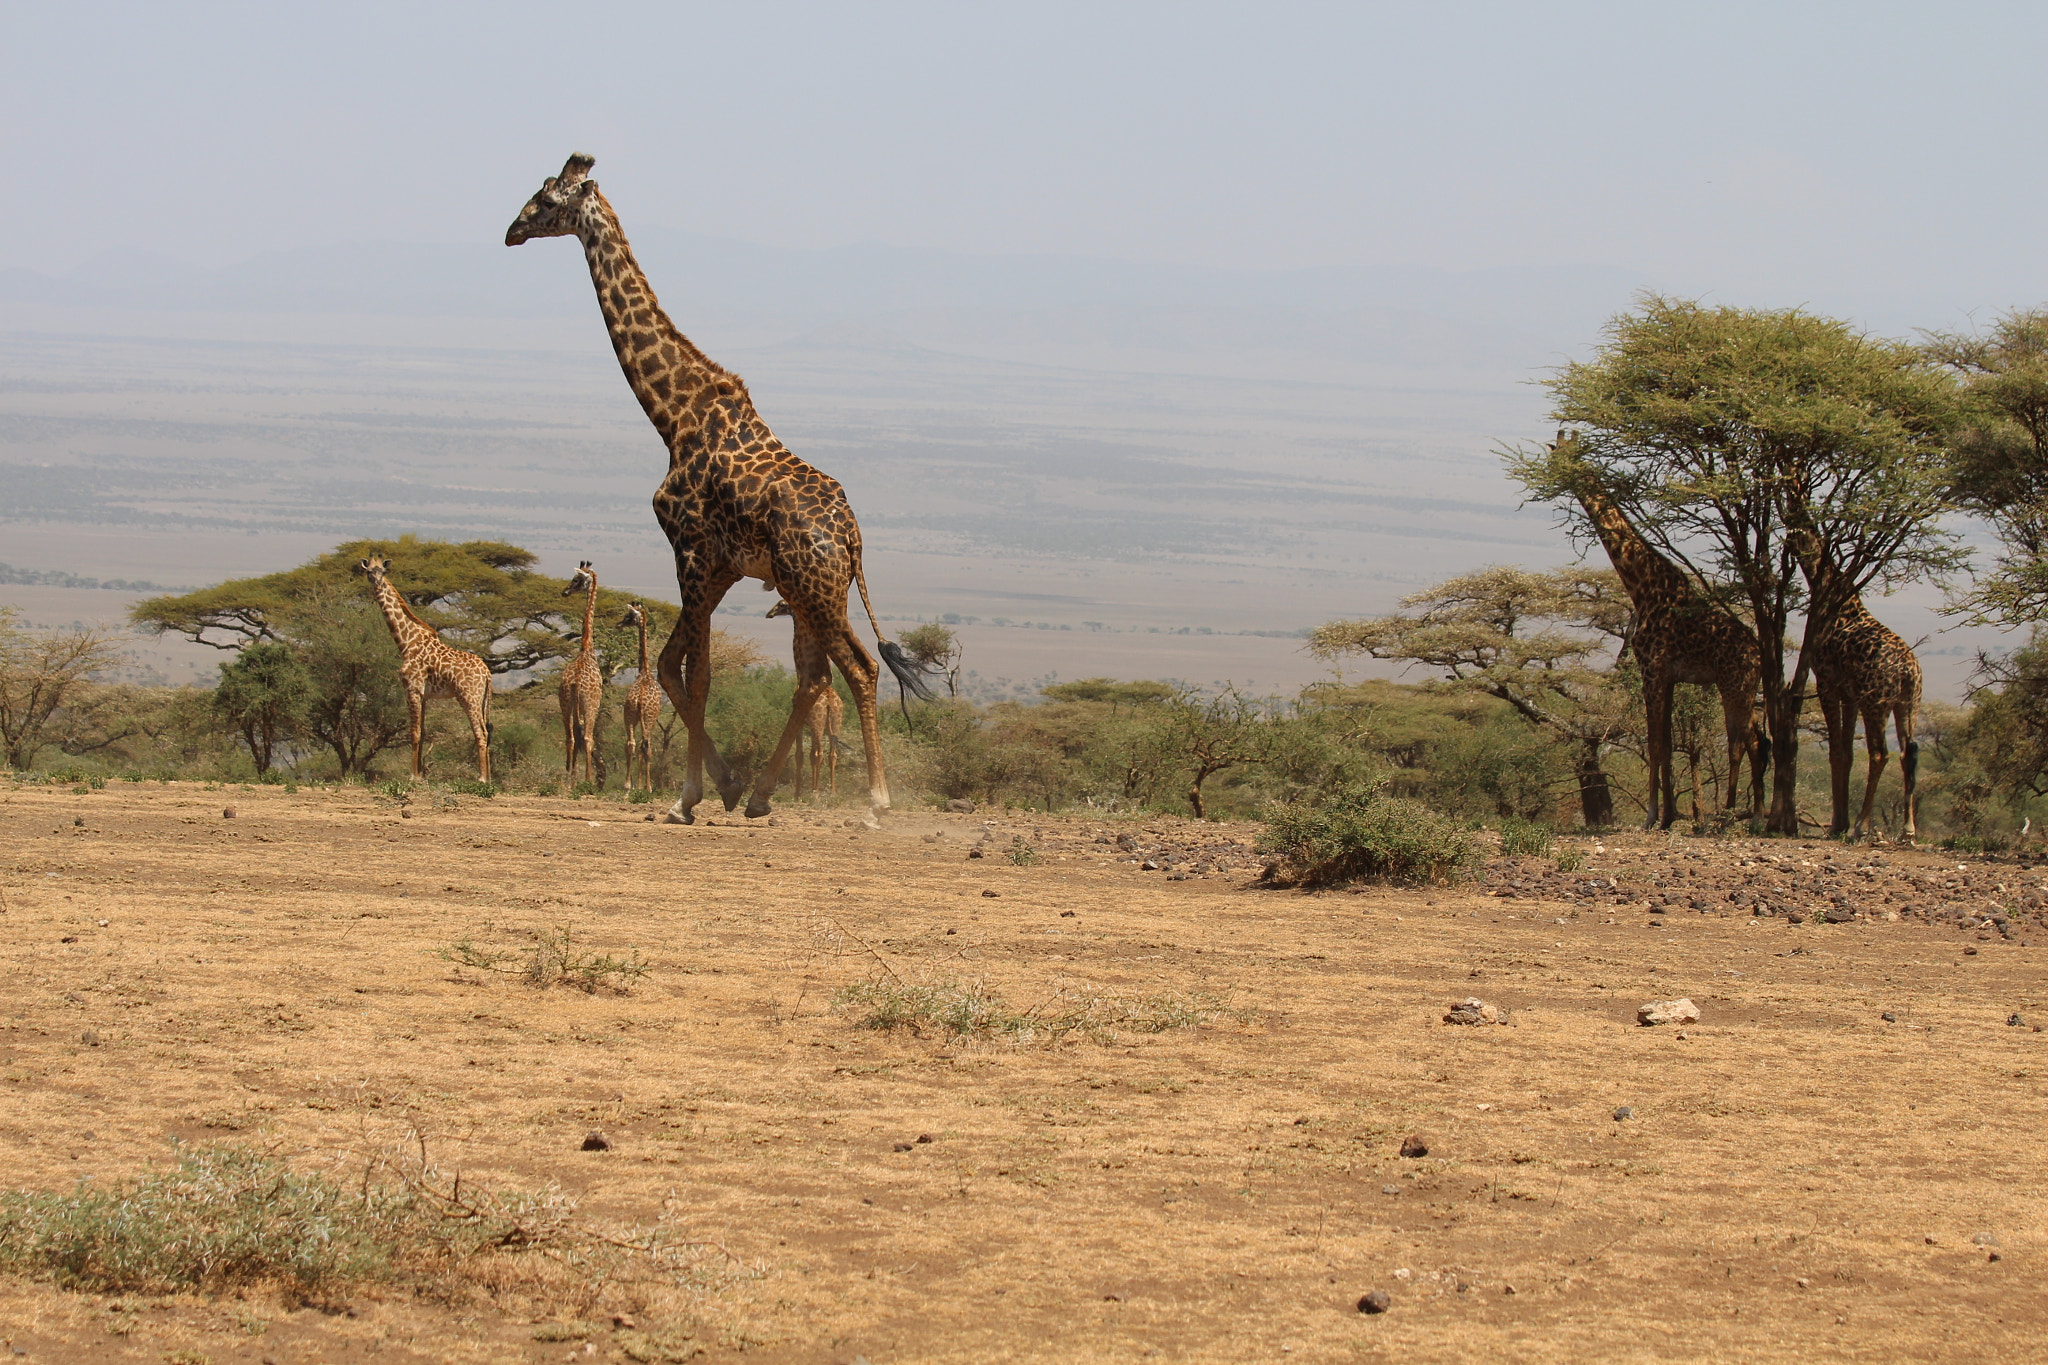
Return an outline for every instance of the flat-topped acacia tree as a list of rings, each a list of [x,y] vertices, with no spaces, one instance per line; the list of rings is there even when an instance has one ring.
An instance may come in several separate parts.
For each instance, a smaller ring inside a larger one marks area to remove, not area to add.
[[[1966,559],[1941,522],[1956,507],[1950,491],[1950,442],[1963,414],[1957,384],[1923,350],[1802,311],[1738,309],[1646,296],[1635,310],[1613,319],[1592,358],[1563,366],[1547,383],[1564,440],[1506,451],[1509,470],[1537,501],[1553,503],[1579,536],[1594,537],[1577,494],[1589,483],[1624,512],[1648,542],[1708,585],[1721,585],[1747,605],[1761,642],[1761,688],[1774,770],[1768,831],[1796,835],[1797,726],[1811,666],[1806,647],[1835,608],[1826,600],[1813,604],[1786,531],[1805,527],[1843,584],[1857,592],[1952,574]],[[1810,607],[1800,647],[1791,659],[1767,642],[1787,640],[1794,614]]]

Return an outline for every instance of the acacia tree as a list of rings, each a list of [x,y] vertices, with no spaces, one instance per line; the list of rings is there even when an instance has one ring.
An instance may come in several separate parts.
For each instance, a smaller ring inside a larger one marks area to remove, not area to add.
[[[109,633],[92,629],[33,631],[15,625],[20,616],[16,608],[0,606],[0,744],[9,767],[19,770],[30,767],[44,742],[45,732],[55,714],[97,675],[118,661],[118,652]]]
[[[287,646],[275,643],[256,643],[242,649],[233,662],[222,664],[212,699],[213,712],[240,732],[259,773],[270,771],[280,743],[299,732],[315,692],[313,680],[303,661]]]
[[[1645,539],[1703,580],[1727,582],[1748,603],[1761,642],[1763,702],[1773,761],[1773,794],[1767,829],[1795,836],[1798,729],[1810,664],[1806,646],[1849,592],[1954,572],[1965,560],[1939,522],[1955,506],[1948,482],[1949,443],[1962,414],[1957,385],[1924,351],[1797,310],[1716,308],[1652,296],[1610,323],[1593,359],[1567,365],[1549,381],[1553,419],[1569,433],[1555,444],[1509,451],[1509,468],[1537,500],[1556,503],[1580,533],[1591,537],[1573,490],[1588,481],[1624,511]],[[1810,603],[1786,531],[1793,526],[1811,532],[1844,588],[1837,602]],[[1786,640],[1794,613],[1808,606],[1805,635],[1792,663],[1768,642]]]
[[[1613,571],[1568,567],[1546,573],[1496,566],[1451,579],[1400,599],[1401,611],[1384,617],[1328,622],[1311,633],[1310,650],[1326,660],[1359,653],[1380,660],[1422,664],[1443,674],[1447,686],[1499,698],[1525,720],[1573,744],[1582,817],[1589,827],[1614,823],[1614,798],[1601,756],[1624,722],[1608,651],[1625,640],[1631,605]]]
[[[956,633],[943,624],[931,622],[922,624],[902,633],[897,642],[916,665],[928,673],[942,676],[946,682],[949,697],[957,697],[957,683],[964,651]]]
[[[1963,380],[1966,403],[1964,427],[1955,444],[1953,491],[1961,505],[1989,521],[2003,544],[1997,564],[1953,605],[1975,622],[2029,627],[2048,614],[2048,308],[2009,311],[1981,334],[1936,333],[1928,338],[1927,352]]]

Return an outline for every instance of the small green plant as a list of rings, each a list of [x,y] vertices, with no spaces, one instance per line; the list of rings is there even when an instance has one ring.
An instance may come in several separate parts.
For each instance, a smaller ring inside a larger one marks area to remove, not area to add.
[[[536,795],[542,797],[553,797],[557,795],[559,790],[558,784],[551,781],[537,783],[535,790]]]
[[[385,796],[393,800],[401,800],[409,794],[412,784],[408,778],[394,777],[378,784],[376,789]]]
[[[80,784],[70,789],[70,794],[77,795],[86,795],[90,794],[91,788],[84,784]]]
[[[1077,996],[1064,989],[1023,1011],[977,983],[943,982],[912,984],[892,979],[857,983],[839,990],[833,997],[834,1007],[848,1012],[857,1026],[882,1031],[907,1030],[921,1037],[1000,1039],[1020,1044],[1035,1041],[1055,1042],[1076,1034],[1110,1042],[1119,1031],[1150,1034],[1195,1027],[1223,1016],[1239,1017],[1213,995],[1169,993],[1129,1000],[1112,996]]]
[[[569,930],[560,927],[537,935],[531,948],[509,949],[481,946],[466,937],[437,950],[436,956],[460,966],[524,978],[529,984],[544,988],[563,983],[591,994],[606,989],[624,994],[630,983],[648,976],[653,966],[633,948],[623,957],[574,949]]]
[[[1500,829],[1500,842],[1501,854],[1508,857],[1523,856],[1541,857],[1549,853],[1553,843],[1553,834],[1547,827],[1529,821],[1509,820],[1503,822]]]
[[[284,790],[286,794],[291,795],[297,794],[299,789],[298,784],[294,781],[289,780],[284,783]]]
[[[650,790],[643,788],[634,790],[627,799],[632,804],[648,804],[655,800],[655,794]]]
[[[484,799],[494,798],[501,789],[497,784],[484,782],[478,779],[459,779],[446,784],[448,791],[453,794],[473,796]]]
[[[578,781],[571,787],[569,795],[572,800],[580,799],[586,796],[595,796],[599,794],[601,789],[597,783],[590,781]]]
[[[1270,806],[1261,848],[1274,858],[1266,878],[1276,885],[1323,886],[1370,878],[1406,884],[1445,883],[1467,876],[1479,860],[1479,848],[1471,832],[1456,821],[1414,801],[1386,795],[1384,778],[1341,788],[1322,803],[1292,802]]]
[[[1566,847],[1557,852],[1555,860],[1557,870],[1562,873],[1575,873],[1584,870],[1586,863],[1586,855],[1584,849],[1579,847]]]
[[[1021,836],[1014,836],[1004,855],[1012,865],[1029,866],[1038,862],[1039,858],[1037,850]]]

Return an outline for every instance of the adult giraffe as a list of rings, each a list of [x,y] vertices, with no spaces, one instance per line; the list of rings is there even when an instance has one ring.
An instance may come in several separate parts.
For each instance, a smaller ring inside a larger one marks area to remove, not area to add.
[[[490,670],[481,656],[446,645],[433,627],[418,616],[388,578],[389,560],[373,555],[359,562],[359,570],[366,575],[400,652],[400,675],[408,703],[413,778],[423,777],[422,751],[425,704],[433,698],[454,698],[462,705],[476,739],[479,780],[488,784],[491,778],[489,705],[493,694]]]
[[[1628,646],[1636,655],[1645,693],[1650,789],[1645,828],[1668,828],[1677,817],[1671,726],[1675,683],[1708,684],[1720,692],[1729,754],[1723,809],[1733,810],[1737,775],[1746,754],[1750,762],[1753,813],[1764,807],[1764,766],[1753,744],[1761,675],[1761,653],[1755,632],[1646,541],[1609,497],[1583,477],[1572,490],[1599,537],[1633,605],[1635,619]]]
[[[882,657],[903,687],[923,698],[931,694],[912,661],[879,631],[862,572],[860,529],[840,485],[787,450],[757,413],[742,381],[706,357],[666,316],[631,251],[614,210],[588,175],[595,158],[576,153],[522,208],[505,235],[508,247],[539,237],[575,236],[582,246],[611,341],[625,377],[670,452],[670,469],[652,500],[656,516],[674,551],[681,610],[657,664],[660,682],[689,732],[686,780],[666,819],[687,824],[702,796],[705,765],[729,811],[743,791],[705,729],[711,613],[729,588],[744,576],[759,579],[792,607],[797,684],[789,719],[745,809],[749,817],[765,815],[787,755],[836,663],[853,694],[866,750],[871,826],[889,806],[877,718],[878,669],[851,627],[847,613],[848,592],[857,585]]]
[[[604,696],[603,674],[594,644],[594,620],[598,594],[598,580],[590,561],[583,561],[560,595],[586,594],[578,653],[562,668],[558,682],[558,699],[565,741],[565,771],[573,781],[577,752],[584,756],[585,782],[596,785],[594,755]]]

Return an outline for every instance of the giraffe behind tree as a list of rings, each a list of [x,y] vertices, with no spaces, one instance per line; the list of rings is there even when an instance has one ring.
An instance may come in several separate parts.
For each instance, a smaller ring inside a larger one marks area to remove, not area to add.
[[[1594,527],[1634,607],[1635,624],[1628,639],[1642,677],[1645,695],[1650,789],[1645,828],[1668,828],[1677,819],[1672,732],[1673,689],[1678,682],[1714,686],[1721,694],[1728,758],[1723,810],[1733,810],[1737,778],[1745,756],[1750,765],[1753,812],[1764,809],[1764,766],[1752,742],[1761,680],[1761,654],[1755,632],[1652,547],[1590,478],[1579,478],[1573,492]]]
[[[879,631],[862,570],[860,529],[840,484],[790,453],[759,416],[741,380],[713,362],[673,325],[646,280],[613,210],[588,175],[595,159],[576,153],[526,204],[505,234],[508,247],[541,237],[575,236],[581,244],[611,342],[626,379],[669,451],[670,467],[653,500],[656,516],[674,551],[680,602],[678,621],[658,660],[658,678],[690,734],[685,782],[667,818],[692,823],[706,767],[728,810],[744,793],[705,728],[711,614],[730,586],[747,576],[781,593],[792,609],[797,683],[789,717],[745,810],[748,816],[764,816],[790,750],[836,663],[853,694],[866,749],[871,825],[891,804],[882,762],[876,698],[879,670],[848,621],[848,594],[857,586],[883,660],[905,688],[924,698],[931,694],[915,664]]]
[[[582,752],[585,766],[585,781],[595,785],[594,750],[603,701],[603,677],[594,645],[594,619],[598,590],[597,578],[589,561],[583,561],[561,595],[569,596],[581,591],[587,593],[578,654],[563,668],[558,684],[558,697],[565,737],[565,770],[573,780],[577,752]]]
[[[1786,535],[1808,582],[1811,615],[1817,616],[1806,647],[1827,732],[1831,778],[1831,837],[1845,832],[1858,841],[1871,832],[1875,796],[1888,756],[1884,728],[1888,714],[1893,721],[1900,746],[1904,804],[1903,839],[1916,839],[1917,769],[1916,715],[1922,692],[1922,671],[1912,648],[1867,610],[1854,584],[1825,555],[1812,531],[1797,527]],[[1847,815],[1857,722],[1861,717],[1868,751],[1868,769],[1863,803],[1852,827]]]
[[[423,776],[422,750],[425,703],[434,698],[454,698],[462,705],[477,743],[479,780],[491,781],[489,708],[492,692],[490,668],[480,656],[445,644],[431,625],[419,618],[388,579],[389,560],[374,555],[359,562],[359,569],[366,575],[400,652],[400,676],[406,694],[410,718],[411,772],[416,779]]]

